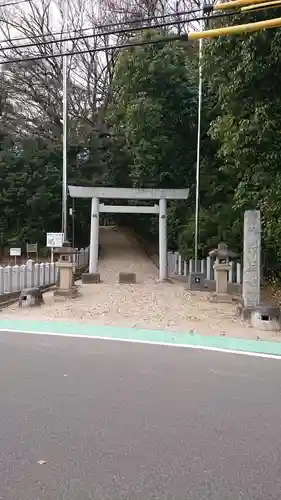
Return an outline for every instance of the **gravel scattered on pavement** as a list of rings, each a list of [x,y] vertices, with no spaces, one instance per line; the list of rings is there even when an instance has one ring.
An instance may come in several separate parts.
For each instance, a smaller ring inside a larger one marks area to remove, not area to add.
[[[1,319],[28,319],[44,321],[70,321],[95,325],[157,329],[184,332],[193,331],[206,335],[216,335],[255,339],[273,339],[278,340],[278,336],[273,332],[261,332],[250,327],[237,318],[235,304],[221,304],[213,303],[208,300],[209,292],[192,292],[185,290],[182,283],[158,283],[158,269],[147,257],[133,238],[110,228],[101,228],[100,233],[102,249],[99,271],[101,275],[102,283],[98,284],[84,285],[78,282],[80,295],[75,299],[56,302],[51,291],[43,295],[45,303],[41,308],[27,308],[19,309],[16,303],[1,312]],[[117,284],[118,275],[120,271],[127,272],[136,272],[137,285]]]

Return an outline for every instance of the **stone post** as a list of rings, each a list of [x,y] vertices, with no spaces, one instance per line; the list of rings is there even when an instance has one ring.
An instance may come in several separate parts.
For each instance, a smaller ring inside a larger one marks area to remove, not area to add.
[[[0,266],[0,294],[3,294],[4,292],[4,267],[2,266]]]
[[[258,306],[260,303],[260,268],[261,264],[260,260],[261,248],[261,224],[260,211],[256,210],[249,210],[244,212],[244,238],[243,261],[243,302],[244,308]]]
[[[4,267],[4,291],[5,293],[9,293],[12,292],[12,266],[11,266],[7,265],[9,266]]]
[[[12,271],[12,291],[19,291],[21,290],[20,283],[20,269],[18,265],[14,265]]]
[[[34,287],[34,262],[32,259],[28,259],[26,264],[27,270],[27,287]]]

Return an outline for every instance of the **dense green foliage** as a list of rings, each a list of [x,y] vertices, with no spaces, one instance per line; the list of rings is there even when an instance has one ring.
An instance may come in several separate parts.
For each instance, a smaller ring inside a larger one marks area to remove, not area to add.
[[[194,165],[196,146],[196,115],[197,109],[196,86],[193,61],[186,56],[187,48],[182,44],[175,42],[140,47],[125,51],[120,57],[116,69],[113,84],[113,100],[109,112],[109,116],[114,134],[123,134],[126,141],[125,145],[129,161],[129,180],[134,187],[155,186],[172,188],[190,184],[190,165]]]
[[[217,147],[217,159],[219,167],[218,184],[225,178],[225,187],[233,190],[229,202],[228,214],[232,209],[234,227],[226,227],[229,241],[236,238],[236,231],[241,224],[242,216],[245,209],[257,208],[261,210],[263,223],[263,244],[265,264],[272,264],[280,259],[281,216],[280,189],[280,160],[281,100],[280,96],[281,70],[281,34],[280,29],[254,33],[246,36],[219,39],[214,43],[209,43],[205,60],[205,72],[207,76],[215,107],[214,112],[215,116],[210,122],[209,132]],[[267,16],[263,13],[256,14],[255,18],[243,17],[234,19],[233,23],[277,17],[279,13],[270,11]]]
[[[269,30],[241,37],[230,37],[204,43],[204,69],[200,185],[200,251],[203,256],[222,239],[236,251],[241,251],[243,215],[245,209],[258,208],[262,210],[264,262],[269,266],[281,264],[281,197],[280,143],[281,123],[281,61],[281,30]],[[84,184],[148,187],[191,188],[188,202],[171,203],[169,207],[169,243],[171,250],[180,247],[186,258],[193,255],[197,123],[198,49],[185,42],[162,42],[154,45],[145,45],[124,50],[119,54],[105,101],[96,115],[96,121],[77,126],[69,141],[69,181]],[[13,102],[6,97],[5,78],[2,82],[0,106],[1,125],[0,134],[0,230],[4,235],[5,243],[33,240],[44,241],[44,231],[60,229],[61,177],[62,159],[60,129],[52,138],[38,137],[35,133],[21,134],[14,123],[12,132],[7,133],[13,120]],[[87,203],[78,203],[76,215],[79,219],[77,238],[82,244],[86,243],[89,220],[89,208]],[[157,220],[144,216],[141,221],[132,218],[127,220],[155,242],[157,234]],[[157,37],[159,33],[151,32],[139,37]],[[245,21],[242,17],[233,19],[233,23]],[[265,14],[257,14],[254,18],[263,19]]]
[[[192,57],[187,57],[188,46],[175,42],[140,47],[125,51],[120,57],[117,65],[113,82],[113,98],[108,113],[108,119],[114,135],[123,136],[124,140],[123,150],[126,160],[126,184],[135,187],[151,187],[174,188],[189,187],[194,181],[194,167],[196,159],[196,132],[197,98],[196,71]],[[157,236],[157,219],[153,220],[145,217],[138,224],[138,229],[149,233],[151,238]],[[174,211],[176,218],[181,206],[177,208],[171,204],[170,210]],[[124,167],[124,162],[115,166],[120,169],[119,179]],[[171,221],[173,230],[178,229],[174,227],[177,219]],[[170,236],[176,236],[170,231]]]

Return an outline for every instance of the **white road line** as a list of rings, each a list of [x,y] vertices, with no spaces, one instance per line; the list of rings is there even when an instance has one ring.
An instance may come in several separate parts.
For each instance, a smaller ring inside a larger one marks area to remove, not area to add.
[[[54,336],[76,338],[84,338],[90,340],[102,340],[131,343],[153,345],[167,347],[179,347],[183,348],[203,350],[208,351],[225,353],[230,354],[237,354],[247,356],[257,357],[261,358],[270,359],[281,360],[281,355],[270,354],[246,351],[231,349],[213,347],[198,345],[186,344],[163,342],[152,341],[146,340],[139,340],[122,338],[118,338],[107,336],[92,336],[84,334],[63,333],[51,332],[30,331],[28,330],[7,329],[0,328],[0,332],[19,333]]]

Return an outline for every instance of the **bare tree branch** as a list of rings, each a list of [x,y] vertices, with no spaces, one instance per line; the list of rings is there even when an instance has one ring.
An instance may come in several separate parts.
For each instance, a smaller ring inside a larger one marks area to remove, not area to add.
[[[170,30],[179,33],[185,31],[187,25],[182,21],[196,17],[181,14],[185,11],[198,8],[199,0],[96,0],[69,0],[68,24],[68,32],[83,35],[85,27],[90,30],[86,33],[100,36],[69,41],[67,47],[70,52],[88,49],[89,53],[71,55],[68,60],[68,88],[70,127],[70,140],[77,141],[82,129],[86,134],[91,132],[91,125],[96,131],[103,127],[103,117],[107,106],[111,98],[111,83],[114,76],[115,63],[119,52],[115,50],[96,53],[95,49],[125,42],[132,36],[123,32],[114,36],[104,35],[100,27],[104,24],[128,23],[135,21],[135,26],[149,25],[153,26],[159,24],[159,16],[173,15],[177,25]],[[16,132],[23,135],[31,133],[55,140],[61,136],[62,98],[62,58],[48,59],[7,65],[2,76],[7,95],[5,103],[12,107],[16,120],[10,120]],[[2,60],[26,56],[31,57],[39,54],[51,56],[63,50],[65,33],[63,33],[62,14],[63,0],[38,0],[29,4],[28,8],[19,6],[1,11],[0,28],[0,48],[8,49],[1,53]],[[30,41],[36,46],[25,48],[17,47]]]

